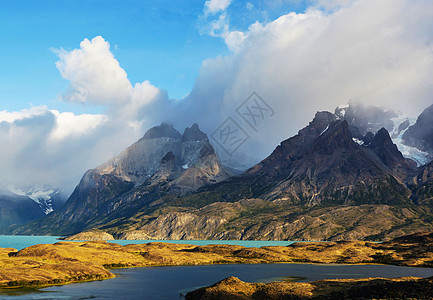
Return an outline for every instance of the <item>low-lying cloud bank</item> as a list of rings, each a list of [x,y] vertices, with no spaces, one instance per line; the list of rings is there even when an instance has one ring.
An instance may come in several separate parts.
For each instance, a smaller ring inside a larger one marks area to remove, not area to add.
[[[51,184],[71,190],[86,169],[93,167],[116,154],[141,136],[146,129],[163,121],[170,121],[180,130],[196,121],[210,135],[230,116],[250,138],[231,156],[220,149],[222,156],[233,165],[253,163],[267,156],[280,141],[294,134],[312,118],[317,110],[332,110],[338,105],[351,100],[367,104],[380,105],[402,110],[413,116],[432,103],[433,86],[430,81],[433,67],[433,3],[428,0],[398,0],[318,1],[303,13],[290,13],[266,24],[256,22],[245,31],[231,30],[228,9],[230,1],[207,1],[200,20],[203,32],[223,39],[232,52],[229,56],[214,58],[204,61],[192,92],[182,100],[168,99],[166,93],[147,81],[133,85],[111,51],[109,42],[98,36],[90,40],[84,38],[79,48],[71,51],[54,50],[59,57],[57,66],[62,76],[70,82],[70,88],[61,96],[64,101],[94,104],[106,107],[104,115],[78,115],[50,110],[44,106],[19,112],[0,112],[1,170],[0,181],[4,184]],[[253,92],[257,93],[273,112],[266,111],[257,126],[252,126],[236,110]]]

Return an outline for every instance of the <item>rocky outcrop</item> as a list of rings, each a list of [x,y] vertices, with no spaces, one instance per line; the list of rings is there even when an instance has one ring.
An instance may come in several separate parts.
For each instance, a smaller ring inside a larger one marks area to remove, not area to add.
[[[114,240],[114,237],[106,232],[94,231],[89,231],[87,232],[83,232],[70,236],[63,238],[60,239],[64,240],[68,240],[73,241],[71,240],[80,241],[101,241]]]
[[[209,236],[214,236],[223,223],[224,225],[227,221],[224,217],[199,215],[191,213],[174,212],[172,213],[164,214],[149,222],[145,225],[138,227],[138,230],[122,232],[117,236],[121,239],[133,239],[174,240],[178,240],[182,239],[189,240],[204,240],[209,238]]]
[[[403,135],[402,139],[404,144],[410,146],[414,147],[425,152],[429,153],[433,156],[433,104],[421,113],[417,120],[415,124],[410,127]]]
[[[305,283],[297,282],[291,282],[251,283],[244,282],[235,277],[229,277],[213,285],[190,292],[185,296],[185,300],[213,300],[226,299],[230,300],[279,299],[331,299],[429,299],[433,291],[433,279],[415,278],[411,277],[394,279],[378,278],[325,280]]]

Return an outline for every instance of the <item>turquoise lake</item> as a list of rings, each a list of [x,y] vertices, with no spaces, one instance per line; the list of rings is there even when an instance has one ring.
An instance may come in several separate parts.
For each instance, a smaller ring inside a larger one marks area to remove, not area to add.
[[[108,242],[122,245],[133,244],[141,244],[153,242],[160,242],[182,244],[204,245],[217,244],[240,245],[246,247],[278,246],[286,246],[295,243],[290,241],[251,241],[217,240],[114,240]],[[0,235],[0,248],[14,248],[18,250],[37,244],[52,244],[63,241],[58,240],[59,236],[12,236]]]

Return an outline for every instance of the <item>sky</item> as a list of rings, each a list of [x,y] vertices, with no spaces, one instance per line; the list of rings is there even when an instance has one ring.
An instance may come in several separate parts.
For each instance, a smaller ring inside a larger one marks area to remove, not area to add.
[[[161,0],[157,1],[117,0],[92,0],[84,1],[62,0],[2,0],[0,4],[0,34],[2,46],[0,50],[0,97],[3,108],[17,110],[26,108],[30,106],[47,105],[55,109],[69,110],[75,112],[88,112],[89,108],[73,106],[58,101],[58,96],[69,85],[59,74],[55,66],[57,59],[53,49],[76,49],[84,38],[91,39],[100,35],[112,45],[111,50],[126,71],[131,82],[141,82],[145,79],[167,92],[170,97],[179,99],[190,93],[203,60],[230,53],[223,40],[215,38],[202,32],[199,27],[199,16],[203,13],[204,1]],[[237,28],[244,29],[257,20],[264,21],[276,18],[282,13],[302,9],[306,6],[303,2],[277,1],[268,5],[270,1],[257,1],[255,8],[246,9],[249,2],[240,1],[232,4],[230,9],[236,16],[231,23]]]
[[[162,122],[170,122],[180,131],[196,122],[209,136],[225,162],[230,165],[245,167],[263,159],[283,140],[295,134],[310,121],[317,110],[332,110],[338,105],[350,101],[393,108],[415,117],[432,102],[433,32],[433,3],[429,0],[311,0],[305,1],[285,0],[131,1],[4,0],[0,2],[0,143],[0,186],[45,185],[59,187],[70,193],[86,169],[93,168],[117,154],[142,136],[147,129]],[[240,144],[228,146],[218,139],[219,130],[228,124],[240,132]],[[260,118],[248,119],[248,110],[255,105],[262,108]]]

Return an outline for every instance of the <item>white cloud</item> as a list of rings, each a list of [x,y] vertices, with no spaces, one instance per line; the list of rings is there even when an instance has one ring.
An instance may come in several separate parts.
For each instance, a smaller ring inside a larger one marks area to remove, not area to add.
[[[228,15],[226,9],[230,4],[232,0],[210,0],[205,2],[203,14],[199,16],[199,30],[201,34],[207,34],[214,37],[220,37],[225,39],[226,43],[230,49],[234,51],[238,49],[238,45],[239,45],[243,38],[243,33],[239,31],[230,32],[229,29],[230,24]]]
[[[133,85],[129,80],[126,72],[120,65],[111,51],[109,42],[104,40],[100,35],[90,40],[85,38],[80,44],[80,48],[69,51],[62,49],[53,51],[58,55],[59,59],[56,65],[62,76],[70,82],[70,89],[62,96],[65,101],[88,103],[107,106],[113,112],[136,118],[137,116],[130,115],[132,111],[138,111],[149,103],[158,96],[160,90],[152,85],[147,81]]]
[[[50,110],[56,118],[56,123],[50,135],[50,141],[54,142],[59,141],[76,136],[82,136],[88,134],[94,130],[108,120],[107,116],[102,115],[84,114],[80,115],[76,115],[70,112],[61,112],[54,110]]]
[[[328,11],[332,11],[338,9],[349,6],[350,5],[357,0],[317,0],[316,3],[316,7],[321,8]]]
[[[229,5],[230,5],[231,1],[232,0],[208,0],[207,2],[206,0],[204,7],[205,7],[204,10],[206,14],[215,14],[222,11],[226,10]]]
[[[33,107],[30,109],[26,109],[19,111],[14,112],[4,111],[0,111],[0,122],[9,122],[9,123],[27,118],[31,116],[39,115],[43,115],[46,112],[47,108],[45,107]]]
[[[110,44],[104,40],[100,35],[91,40],[85,39],[80,43],[80,48],[71,51],[67,51],[63,49],[58,50],[54,50],[60,59],[56,64],[61,74],[66,80],[70,81],[70,90],[63,96],[65,100],[76,102],[89,102],[97,104],[121,104],[128,101],[127,96],[133,88],[127,77],[127,73],[122,69],[110,50]]]

